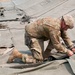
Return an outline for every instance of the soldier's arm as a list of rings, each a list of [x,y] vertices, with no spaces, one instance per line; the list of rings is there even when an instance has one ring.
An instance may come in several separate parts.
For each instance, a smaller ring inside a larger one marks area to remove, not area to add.
[[[70,49],[74,47],[74,44],[68,36],[67,32],[65,31],[61,31],[61,36],[68,48]]]
[[[68,49],[60,43],[59,38],[59,36],[53,31],[52,31],[48,34],[50,34],[50,38],[53,45],[55,49],[59,51],[60,53],[60,51],[65,52],[67,52]]]

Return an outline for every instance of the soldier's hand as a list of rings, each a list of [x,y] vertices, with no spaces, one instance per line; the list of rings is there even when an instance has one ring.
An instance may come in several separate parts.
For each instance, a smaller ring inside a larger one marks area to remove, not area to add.
[[[68,49],[67,54],[69,57],[73,55],[74,54],[70,49],[69,51]]]
[[[70,49],[74,52],[72,53],[75,53],[75,48]]]

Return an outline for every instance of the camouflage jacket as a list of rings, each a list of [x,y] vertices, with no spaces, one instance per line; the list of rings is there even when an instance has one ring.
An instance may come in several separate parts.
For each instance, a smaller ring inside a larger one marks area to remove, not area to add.
[[[70,39],[67,35],[66,31],[61,31],[60,19],[48,18],[42,18],[44,19],[40,19],[36,21],[35,22],[28,25],[26,25],[25,29],[30,36],[36,38],[41,39],[45,38],[52,41],[50,42],[53,44],[54,48],[58,50],[59,51],[61,51],[66,52],[67,50],[67,48],[63,46],[60,42],[60,37],[64,40],[65,44],[69,47],[71,47],[73,43],[72,43]]]

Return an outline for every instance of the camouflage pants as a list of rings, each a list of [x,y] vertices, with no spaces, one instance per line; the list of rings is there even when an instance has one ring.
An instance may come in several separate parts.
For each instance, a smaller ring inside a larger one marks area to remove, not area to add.
[[[40,61],[44,60],[44,57],[48,57],[50,54],[51,49],[53,49],[53,46],[50,40],[49,43],[45,51],[44,50],[44,41],[48,40],[46,39],[42,39],[44,38],[40,39],[34,38],[29,36],[27,32],[25,34],[25,44],[28,46],[32,53],[32,55],[34,58],[35,59]]]
[[[42,61],[43,59],[44,46],[44,41],[41,39],[33,38],[29,36],[27,32],[25,34],[25,43],[31,51],[32,53],[32,55],[34,58],[35,59]]]

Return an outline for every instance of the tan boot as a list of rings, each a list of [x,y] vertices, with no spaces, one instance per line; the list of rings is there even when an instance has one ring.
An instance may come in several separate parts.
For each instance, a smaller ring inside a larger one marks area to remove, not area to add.
[[[35,59],[30,55],[26,54],[22,54],[22,61],[26,63],[36,63],[36,59]]]
[[[11,56],[9,57],[7,62],[10,63],[12,63],[13,62],[15,58],[22,58],[22,54],[16,49],[14,48],[13,52],[9,55]]]

